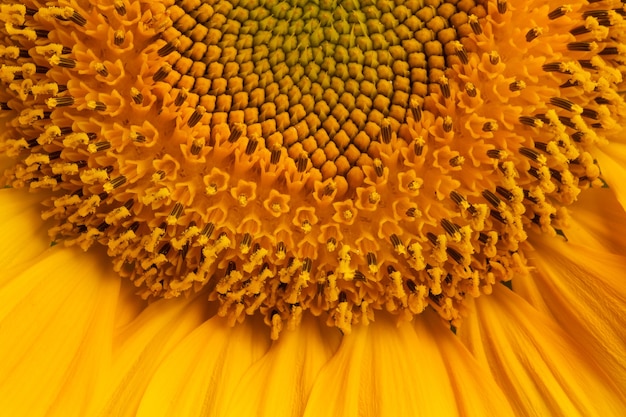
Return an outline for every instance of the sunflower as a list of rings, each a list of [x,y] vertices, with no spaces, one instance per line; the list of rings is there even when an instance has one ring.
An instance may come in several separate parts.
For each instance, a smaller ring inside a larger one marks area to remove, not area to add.
[[[34,1],[3,1],[0,7],[1,154],[0,227],[0,408],[9,415],[271,416],[506,415],[621,416],[626,410],[626,291],[624,158],[626,8],[620,1],[424,0],[294,0]]]

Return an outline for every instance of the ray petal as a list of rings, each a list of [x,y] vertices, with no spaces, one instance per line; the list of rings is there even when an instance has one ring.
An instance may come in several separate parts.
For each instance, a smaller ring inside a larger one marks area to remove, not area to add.
[[[458,333],[465,344],[482,364],[490,369],[494,378],[506,393],[518,415],[531,416],[587,416],[591,415],[620,416],[626,406],[623,397],[610,377],[606,375],[594,360],[551,318],[535,309],[512,291],[502,286],[494,290],[493,295],[476,300],[474,314],[470,315]]]

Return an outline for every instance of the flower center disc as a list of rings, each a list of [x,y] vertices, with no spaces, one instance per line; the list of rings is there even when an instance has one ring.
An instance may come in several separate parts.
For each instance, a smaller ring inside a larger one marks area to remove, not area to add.
[[[95,241],[105,246],[117,272],[133,280],[143,297],[171,297],[202,290],[233,323],[260,311],[276,338],[284,322],[296,325],[304,311],[327,316],[329,324],[348,332],[352,323],[371,321],[376,310],[386,310],[408,320],[429,306],[454,325],[463,314],[463,299],[491,292],[492,286],[526,270],[520,246],[531,227],[555,235],[564,224],[565,210],[583,188],[600,184],[599,171],[589,150],[619,128],[618,114],[626,114],[623,101],[616,90],[623,77],[617,68],[624,41],[623,4],[609,1],[550,9],[542,3],[497,1],[489,6],[471,0],[347,1],[115,1],[111,4],[78,0],[44,8],[32,1],[10,2],[0,9],[0,79],[6,87],[0,94],[0,115],[9,122],[0,137],[1,151],[18,160],[5,175],[7,185],[44,191],[45,217],[59,220],[50,237],[88,249]]]

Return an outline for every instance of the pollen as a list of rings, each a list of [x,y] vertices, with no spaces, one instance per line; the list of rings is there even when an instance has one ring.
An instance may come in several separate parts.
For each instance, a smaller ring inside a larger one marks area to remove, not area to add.
[[[5,124],[0,135],[0,152],[14,159],[1,184],[40,193],[44,207],[43,218],[57,221],[50,229],[50,239],[83,248],[104,248],[117,272],[135,283],[140,296],[170,298],[201,291],[233,325],[249,315],[262,314],[275,339],[283,329],[297,325],[303,314],[314,314],[347,334],[354,324],[373,320],[377,311],[387,311],[406,321],[430,308],[455,327],[467,313],[466,299],[491,293],[493,285],[525,273],[524,243],[531,229],[555,236],[567,225],[567,208],[585,189],[603,184],[593,151],[621,129],[626,108],[621,94],[625,59],[624,5],[618,0],[601,0],[549,7],[540,1],[425,0],[421,1],[364,0],[166,1],[72,1],[41,3],[8,1],[0,7],[0,115]]]

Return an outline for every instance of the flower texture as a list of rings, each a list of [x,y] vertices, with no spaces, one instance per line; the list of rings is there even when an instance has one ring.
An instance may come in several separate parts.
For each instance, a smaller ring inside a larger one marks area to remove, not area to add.
[[[210,0],[72,0],[44,3],[28,0],[0,4],[0,144],[2,236],[0,292],[0,407],[14,415],[270,415],[274,416],[501,415],[619,416],[626,412],[626,286],[624,282],[626,221],[624,83],[626,44],[626,7],[618,0],[554,1],[480,0]]]

